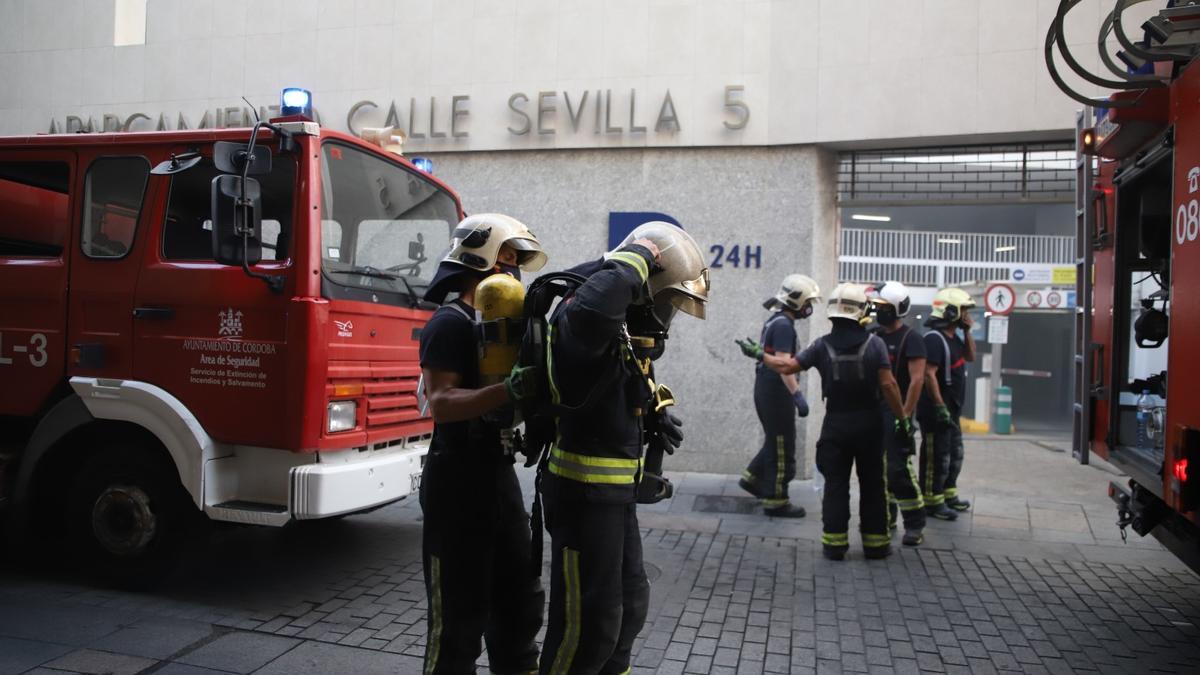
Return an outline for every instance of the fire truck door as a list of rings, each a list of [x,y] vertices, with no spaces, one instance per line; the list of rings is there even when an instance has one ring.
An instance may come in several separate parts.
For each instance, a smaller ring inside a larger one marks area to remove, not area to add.
[[[148,227],[148,262],[138,280],[136,303],[142,315],[134,320],[136,349],[135,376],[169,392],[193,414],[211,436],[220,441],[267,447],[284,446],[284,410],[289,374],[285,366],[290,289],[275,293],[261,280],[247,275],[240,266],[220,264],[213,259],[210,186],[219,173],[208,156],[185,171],[162,177],[160,217]],[[285,277],[288,273],[296,173],[295,159],[276,156],[270,174],[256,176],[262,187],[263,260],[252,268],[258,273]]]
[[[61,382],[64,372],[68,261],[72,258],[71,235],[72,178],[75,164],[75,154],[58,150],[23,150],[0,152],[0,382],[19,384],[0,387],[0,415],[32,416],[42,409]]]
[[[107,152],[88,153],[80,157],[81,172],[75,184],[80,205],[75,212],[78,225],[73,244],[68,311],[67,376],[89,376],[128,379],[132,373],[132,324],[134,289],[143,260],[140,252],[145,241],[146,217],[145,209],[150,163],[138,150],[112,154],[110,147]]]

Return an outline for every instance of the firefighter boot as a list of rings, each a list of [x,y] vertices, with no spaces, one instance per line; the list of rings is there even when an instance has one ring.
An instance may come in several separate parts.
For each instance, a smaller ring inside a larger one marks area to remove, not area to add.
[[[955,511],[961,512],[969,510],[971,506],[970,501],[956,497],[947,497],[945,501],[945,506]]]
[[[755,497],[761,499],[763,496],[758,490],[753,483],[752,483],[744,477],[739,479],[738,486],[746,492]]]
[[[934,506],[927,506],[926,511],[928,516],[939,519],[949,521],[956,521],[959,513],[947,507],[945,503],[941,503]]]
[[[919,529],[906,529],[902,538],[902,544],[906,546],[917,546],[923,543],[923,530]]]
[[[771,508],[764,508],[764,513],[769,516],[780,518],[801,518],[806,516],[806,510],[802,507],[789,503],[780,506]]]
[[[882,559],[891,555],[892,551],[890,544],[881,546],[869,547],[864,547],[864,556],[868,559]]]

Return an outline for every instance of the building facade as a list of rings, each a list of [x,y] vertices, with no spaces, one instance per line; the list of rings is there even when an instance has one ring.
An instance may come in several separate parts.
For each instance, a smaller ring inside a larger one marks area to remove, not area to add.
[[[663,213],[684,225],[710,257],[713,289],[708,321],[679,317],[661,375],[677,391],[690,440],[670,468],[723,472],[739,471],[761,441],[751,398],[753,369],[734,347],[733,338],[756,334],[766,315],[760,305],[787,273],[806,272],[830,290],[839,278],[839,155],[853,149],[1070,141],[1075,104],[1057,91],[1042,65],[1042,43],[1058,2],[1047,0],[444,0],[0,0],[0,135],[246,126],[256,107],[269,115],[285,85],[310,89],[322,125],[358,134],[365,127],[395,126],[406,134],[405,152],[431,157],[436,173],[459,191],[468,212],[500,211],[525,220],[545,242],[554,269],[575,264],[607,250],[611,224],[627,213]],[[1068,39],[1085,45],[1100,21],[1101,2],[1084,0],[1068,21]],[[822,310],[797,326],[802,343],[828,330]],[[817,426],[799,421],[800,445],[811,453]],[[819,382],[804,376],[815,415],[820,420]]]

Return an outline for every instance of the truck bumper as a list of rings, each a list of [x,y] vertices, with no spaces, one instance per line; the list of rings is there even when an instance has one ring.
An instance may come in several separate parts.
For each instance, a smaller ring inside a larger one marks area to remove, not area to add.
[[[290,486],[289,509],[292,518],[299,520],[316,519],[370,510],[404,498],[418,489],[424,458],[428,450],[426,445],[409,445],[401,449],[378,450],[368,453],[351,450],[334,453],[320,453],[319,463],[293,467],[290,472]]]

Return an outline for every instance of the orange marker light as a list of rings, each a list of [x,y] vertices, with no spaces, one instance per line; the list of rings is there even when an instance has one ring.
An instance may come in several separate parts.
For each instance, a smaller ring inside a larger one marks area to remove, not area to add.
[[[364,389],[362,384],[340,384],[336,386],[335,384],[333,398],[346,398],[360,396],[363,394]]]

